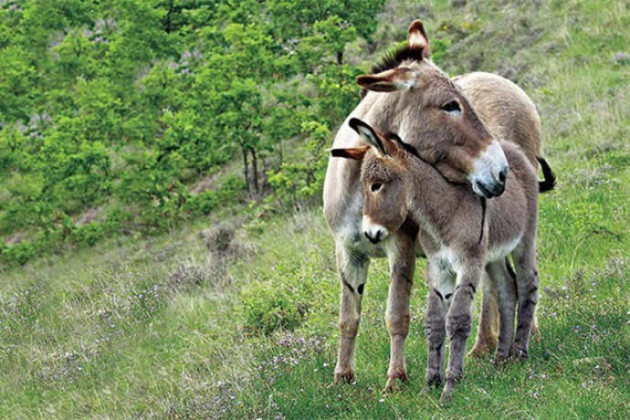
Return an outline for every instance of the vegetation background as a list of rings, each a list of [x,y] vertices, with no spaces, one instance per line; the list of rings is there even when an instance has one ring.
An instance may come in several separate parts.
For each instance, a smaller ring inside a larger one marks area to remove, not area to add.
[[[630,4],[620,0],[453,1],[213,0],[0,0],[0,415],[5,418],[53,417],[296,418],[465,417],[626,418],[630,416],[630,297],[629,291],[630,221]],[[559,190],[540,199],[539,257],[542,287],[539,314],[540,336],[532,345],[530,360],[495,370],[487,359],[467,360],[466,374],[450,408],[437,408],[438,395],[420,396],[426,353],[423,323],[426,290],[421,261],[412,298],[412,329],[407,352],[411,382],[394,395],[382,395],[390,346],[384,320],[388,276],[385,261],[372,262],[357,353],[358,381],[347,386],[332,386],[337,338],[338,287],[331,239],[322,218],[320,195],[329,146],[338,126],[360,99],[354,79],[405,38],[407,25],[416,17],[425,20],[435,62],[453,75],[476,70],[496,72],[520,84],[537,103],[543,122],[545,155],[559,176]]]

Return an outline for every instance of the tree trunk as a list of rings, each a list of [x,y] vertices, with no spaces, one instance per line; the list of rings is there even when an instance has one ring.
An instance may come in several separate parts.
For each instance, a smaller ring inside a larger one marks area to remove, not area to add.
[[[163,20],[163,27],[166,33],[171,33],[172,28],[171,27],[171,15],[173,12],[173,1],[169,1],[169,8],[167,13]]]
[[[248,166],[247,151],[246,147],[243,147],[242,150],[243,157],[244,171],[244,178],[246,182],[246,187],[248,194],[251,194],[251,191],[249,181]]]
[[[338,65],[342,65],[343,63],[343,52],[338,52],[336,53],[337,63]]]
[[[255,191],[257,194],[260,192],[258,176],[258,170],[257,157],[256,150],[252,147],[250,147],[250,149],[252,157],[252,162],[253,182]]]
[[[262,173],[262,178],[261,187],[263,191],[264,191],[269,187],[267,173],[271,168],[272,163],[268,161],[266,161],[264,155],[261,158],[263,170]]]
[[[279,166],[282,166],[283,162],[283,156],[284,158],[283,149],[282,141],[280,142],[279,157]]]

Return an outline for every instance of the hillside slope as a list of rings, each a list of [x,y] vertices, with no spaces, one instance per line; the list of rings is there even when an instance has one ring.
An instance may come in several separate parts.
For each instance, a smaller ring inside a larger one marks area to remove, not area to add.
[[[529,360],[496,370],[488,359],[467,359],[466,373],[450,408],[438,408],[439,393],[419,395],[427,356],[423,324],[425,307],[424,262],[419,262],[412,297],[412,326],[406,354],[411,382],[394,395],[381,395],[390,350],[384,315],[388,285],[387,262],[375,259],[371,265],[357,347],[357,382],[351,385],[332,386],[337,340],[338,282],[334,263],[333,244],[317,205],[284,214],[267,202],[222,209],[154,236],[117,236],[63,255],[47,255],[0,274],[0,411],[7,418],[39,417],[312,418],[486,418],[490,417],[549,418],[627,418],[630,414],[630,331],[627,311],[630,306],[630,211],[627,205],[630,194],[630,9],[626,2],[585,0],[537,2],[440,2],[438,6],[402,0],[390,0],[379,15],[375,53],[360,39],[346,45],[344,55],[365,69],[393,43],[404,39],[409,20],[422,17],[436,50],[435,61],[452,75],[475,70],[496,71],[520,84],[538,105],[543,124],[545,155],[559,177],[558,191],[541,197],[538,250],[541,291],[538,315],[541,334],[532,344]],[[469,3],[456,8],[450,3]],[[352,84],[352,74],[343,83]]]

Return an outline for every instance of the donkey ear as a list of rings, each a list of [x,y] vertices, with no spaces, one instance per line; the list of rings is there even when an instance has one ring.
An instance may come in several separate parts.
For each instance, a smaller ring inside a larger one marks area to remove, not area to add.
[[[408,45],[410,49],[422,49],[422,56],[427,59],[430,59],[430,49],[429,40],[421,20],[413,21],[408,30]]]
[[[363,146],[361,147],[352,148],[344,149],[331,149],[330,151],[332,157],[338,157],[355,160],[361,161],[364,157],[367,151],[369,150],[370,146]]]
[[[356,79],[358,85],[368,90],[382,92],[389,92],[401,90],[407,90],[413,87],[417,79],[418,75],[416,72],[408,68],[402,67],[398,67],[393,69],[387,70],[377,74],[360,76]]]
[[[364,122],[356,118],[352,118],[349,122],[350,127],[354,129],[358,133],[362,139],[368,143],[376,152],[379,156],[383,156],[387,155],[382,141],[380,137],[371,126]]]

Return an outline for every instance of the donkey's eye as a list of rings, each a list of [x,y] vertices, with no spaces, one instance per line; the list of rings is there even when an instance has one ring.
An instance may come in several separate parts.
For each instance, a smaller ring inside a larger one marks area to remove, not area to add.
[[[376,192],[380,190],[382,186],[382,183],[373,183],[370,188],[372,192]]]
[[[452,115],[457,116],[461,115],[462,112],[460,106],[458,102],[453,100],[441,106],[440,108],[444,111]]]

